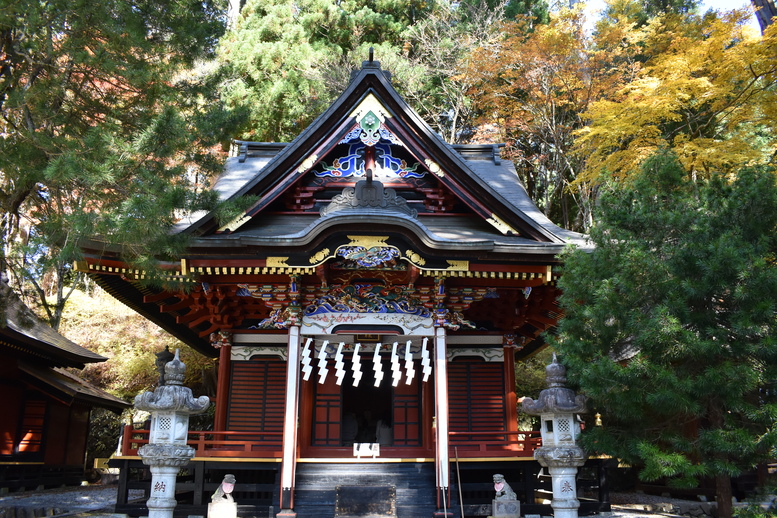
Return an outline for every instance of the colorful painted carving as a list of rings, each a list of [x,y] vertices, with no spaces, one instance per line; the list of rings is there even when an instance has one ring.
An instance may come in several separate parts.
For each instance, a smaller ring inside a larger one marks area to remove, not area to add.
[[[422,178],[425,174],[424,170],[418,170],[419,163],[409,166],[405,160],[392,155],[392,144],[382,139],[374,144],[376,157],[376,169],[373,173],[374,178],[378,180],[387,180],[401,178]],[[364,149],[366,145],[361,139],[357,138],[349,142],[349,149],[347,155],[335,159],[331,166],[322,161],[323,171],[315,171],[316,177],[331,177],[344,178],[365,176],[364,161]]]
[[[404,144],[390,131],[382,124],[381,124],[378,130],[379,131],[380,139],[393,145],[404,146]],[[363,131],[361,125],[357,125],[339,141],[339,144],[349,144],[356,140],[361,140],[361,135]]]
[[[397,313],[414,315],[426,317],[431,316],[430,311],[421,305],[419,300],[410,297],[410,293],[405,286],[388,286],[368,284],[356,284],[352,285],[332,287],[328,293],[306,307],[303,313],[307,316],[328,313]]]
[[[248,329],[288,329],[289,325],[295,320],[289,308],[279,308],[272,310],[269,316],[258,323],[258,324],[248,327]]]
[[[399,251],[391,247],[375,247],[367,248],[360,246],[348,246],[337,249],[336,255],[344,258],[355,263],[359,266],[369,268],[390,266],[394,266],[400,255]]]
[[[228,330],[221,330],[211,333],[209,336],[211,346],[218,349],[222,347],[232,345],[232,332]]]
[[[381,121],[376,114],[370,111],[359,121],[362,130],[359,136],[361,141],[367,146],[373,146],[379,142],[380,138],[380,133]]]
[[[462,315],[458,312],[452,311],[446,308],[440,308],[435,310],[435,325],[441,327],[455,331],[463,327],[474,329],[476,328],[475,324],[468,320],[464,319]]]

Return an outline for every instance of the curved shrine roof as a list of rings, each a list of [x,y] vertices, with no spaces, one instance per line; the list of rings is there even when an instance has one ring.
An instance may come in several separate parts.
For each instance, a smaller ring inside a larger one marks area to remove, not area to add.
[[[566,244],[587,247],[585,236],[564,229],[552,223],[536,206],[522,185],[512,162],[500,159],[498,145],[448,145],[400,97],[377,62],[369,61],[355,76],[348,88],[334,103],[290,144],[236,141],[237,155],[227,159],[224,172],[213,187],[223,201],[253,194],[260,199],[239,219],[219,227],[213,215],[203,212],[189,215],[176,226],[175,231],[191,233],[195,238],[195,247],[249,244],[256,246],[301,245],[313,234],[338,225],[366,225],[385,224],[403,228],[416,234],[417,238],[443,249],[452,242],[461,247],[530,254],[558,254]],[[410,207],[404,215],[395,208],[356,202],[328,213],[325,206],[334,204],[337,196],[367,178],[368,149],[375,149],[377,170],[390,159],[397,174],[366,180],[379,183],[382,194]],[[373,116],[380,121],[380,136],[363,146],[365,120]],[[296,188],[297,195],[311,201],[308,207],[281,202],[282,198],[292,196]],[[434,196],[447,198],[447,206],[430,208]],[[350,170],[340,163],[351,160]]]
[[[40,320],[19,298],[7,284],[0,282],[0,297],[3,301],[0,311],[0,341],[28,356],[36,357],[51,365],[83,368],[84,364],[107,361],[106,358],[76,344],[65,337]]]

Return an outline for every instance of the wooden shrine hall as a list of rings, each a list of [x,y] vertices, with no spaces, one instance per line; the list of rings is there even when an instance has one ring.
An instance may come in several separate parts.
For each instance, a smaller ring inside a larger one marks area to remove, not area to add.
[[[236,475],[235,499],[243,516],[271,515],[327,518],[378,514],[403,518],[449,514],[488,515],[493,494],[492,474],[502,472],[522,501],[524,512],[549,514],[549,481],[531,455],[540,442],[539,432],[518,430],[514,364],[545,346],[540,334],[557,324],[558,255],[568,243],[586,246],[582,236],[555,226],[537,209],[520,183],[512,163],[501,159],[498,145],[448,145],[397,95],[388,73],[370,58],[353,76],[349,86],[331,106],[290,144],[239,142],[214,188],[224,200],[250,196],[254,203],[235,220],[223,223],[210,213],[191,214],[174,229],[192,237],[187,253],[168,266],[172,277],[191,282],[190,291],[157,291],[142,283],[144,273],[133,269],[102,243],[86,244],[80,267],[109,292],[204,355],[219,358],[214,430],[189,432],[197,456],[181,479],[177,514],[203,514],[206,504],[226,472]],[[123,469],[116,512],[145,515],[145,506],[126,501],[128,488],[149,488],[135,449],[147,439],[147,430],[125,429],[123,455],[111,462]],[[580,485],[593,495],[580,512],[609,510],[600,464],[592,460]]]
[[[0,388],[2,392],[0,403],[0,493],[11,491],[82,484],[86,473],[86,456],[91,414],[94,408],[103,408],[119,414],[129,406],[126,402],[105,392],[90,384],[73,371],[83,369],[86,364],[103,362],[107,359],[69,340],[40,319],[21,299],[5,281],[0,278]]]

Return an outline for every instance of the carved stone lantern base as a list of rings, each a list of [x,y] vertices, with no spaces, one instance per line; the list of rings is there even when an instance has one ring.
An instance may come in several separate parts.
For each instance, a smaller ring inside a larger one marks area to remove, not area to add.
[[[181,468],[188,466],[191,459],[195,454],[195,450],[187,445],[159,444],[146,444],[140,448],[138,452],[144,464],[148,466],[152,474],[150,497],[147,502],[148,518],[169,518],[173,516],[173,511],[177,504],[175,497],[176,478]]]

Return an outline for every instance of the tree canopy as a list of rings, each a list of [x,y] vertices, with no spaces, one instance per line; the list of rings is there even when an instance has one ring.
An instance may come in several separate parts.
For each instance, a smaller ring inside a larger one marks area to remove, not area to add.
[[[129,256],[148,257],[145,244],[160,252],[170,246],[166,236],[177,211],[213,203],[201,188],[203,178],[214,165],[207,148],[219,138],[217,127],[229,127],[227,116],[215,120],[205,112],[215,105],[205,103],[197,77],[180,75],[202,57],[210,55],[223,28],[220,7],[210,1],[188,3],[140,0],[110,0],[99,2],[53,0],[46,2],[18,0],[0,9],[0,133],[0,212],[2,216],[0,270],[12,272],[16,286],[33,287],[53,326],[58,326],[64,301],[73,282],[72,262],[77,256],[77,240],[84,235],[118,236],[116,241],[126,244]]]
[[[529,20],[505,23],[502,30],[506,37],[473,51],[466,70],[471,79],[468,93],[477,106],[481,124],[496,123],[499,137],[508,143],[507,155],[514,160],[521,179],[538,206],[548,215],[566,227],[584,228],[590,225],[594,198],[588,186],[573,184],[585,165],[585,155],[573,153],[576,132],[587,124],[583,114],[592,103],[608,98],[635,75],[635,65],[621,44],[626,32],[620,25],[602,26],[593,38],[585,32],[583,12],[579,9],[555,12],[547,25],[528,26]]]
[[[319,0],[292,1],[284,0],[247,1],[235,24],[222,40],[218,50],[220,94],[229,106],[245,110],[248,115],[238,137],[249,140],[291,141],[346,87],[350,75],[367,57],[369,47],[375,47],[375,57],[391,72],[397,88],[448,142],[459,142],[466,137],[471,107],[466,92],[466,79],[459,76],[461,65],[471,50],[499,37],[500,21],[504,15],[502,4],[480,0],[452,4],[446,1],[399,0],[383,2]],[[541,1],[509,4],[516,13],[526,9],[543,14],[546,3]]]
[[[683,23],[671,16],[658,17],[635,34],[642,48],[652,49],[649,57],[636,77],[618,90],[590,105],[583,115],[589,122],[579,130],[575,149],[589,157],[581,179],[596,181],[603,172],[608,171],[622,177],[638,170],[640,163],[659,149],[667,147],[673,150],[686,168],[696,174],[707,176],[717,171],[734,170],[747,165],[774,164],[777,142],[774,127],[777,105],[777,27],[772,26],[761,36],[749,32],[743,24],[748,12],[734,10],[722,17],[714,16],[684,18]]]
[[[715,477],[721,516],[731,516],[731,477],[763,460],[773,458],[777,444],[777,401],[773,395],[777,376],[777,184],[773,171],[741,169],[731,181],[722,173],[703,178],[692,174],[673,153],[665,151],[649,159],[629,184],[608,183],[602,194],[600,217],[590,234],[595,251],[574,250],[566,254],[564,272],[559,283],[563,293],[560,301],[565,314],[560,323],[555,346],[606,425],[587,430],[582,439],[590,452],[609,454],[641,468],[640,476],[647,481],[665,477],[673,484],[694,487],[700,477]]]

